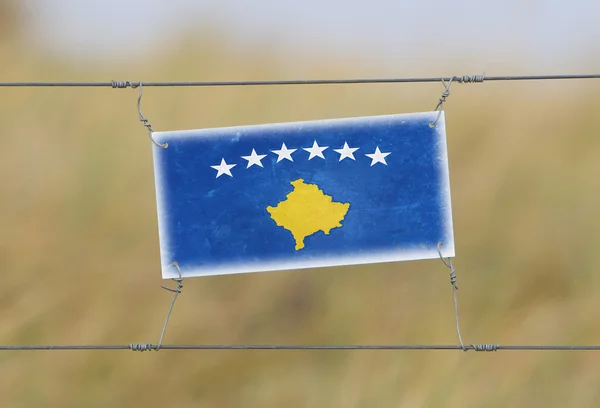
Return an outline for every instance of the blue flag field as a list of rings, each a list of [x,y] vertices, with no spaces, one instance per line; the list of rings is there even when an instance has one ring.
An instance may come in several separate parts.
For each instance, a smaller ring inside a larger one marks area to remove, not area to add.
[[[162,275],[164,279],[178,277],[177,271],[170,264],[177,262],[184,277],[297,269],[438,258],[438,243],[443,242],[441,250],[444,257],[455,257],[444,112],[434,127],[429,125],[438,118],[438,112],[393,115],[152,133],[156,143],[169,143],[167,148],[153,147],[154,166]]]

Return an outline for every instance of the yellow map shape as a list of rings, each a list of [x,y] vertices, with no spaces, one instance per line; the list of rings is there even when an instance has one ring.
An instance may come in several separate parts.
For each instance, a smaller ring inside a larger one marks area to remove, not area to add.
[[[303,179],[298,179],[289,183],[294,186],[294,190],[286,196],[287,199],[281,202],[275,207],[268,206],[267,210],[276,224],[290,231],[296,242],[295,250],[304,249],[304,239],[308,236],[322,230],[328,236],[331,229],[342,226],[341,224],[349,208],[349,203],[332,202],[332,197],[324,194],[316,184],[305,184]]]

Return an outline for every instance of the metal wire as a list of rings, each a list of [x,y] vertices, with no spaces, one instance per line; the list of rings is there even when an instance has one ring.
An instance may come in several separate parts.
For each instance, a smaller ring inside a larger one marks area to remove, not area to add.
[[[140,343],[135,343],[124,345],[0,345],[0,351],[57,351],[94,350],[128,350],[140,352],[166,350],[308,350],[452,350],[484,352],[509,351],[600,351],[600,345],[510,345],[488,344],[475,344],[465,345],[462,340],[458,318],[457,289],[458,291],[455,269],[449,257],[447,262],[443,257],[440,249],[443,243],[438,243],[438,252],[441,260],[450,270],[450,282],[453,287],[456,328],[460,345],[314,345],[227,345],[223,344],[205,345],[163,345],[162,343],[171,313],[177,297],[181,292],[183,279],[178,264],[173,262],[179,273],[179,278],[172,279],[177,283],[176,289],[161,286],[165,289],[175,293],[164,324],[158,344]]]
[[[152,142],[157,146],[163,148],[167,148],[169,143],[160,144],[155,141],[153,137],[153,130],[151,125],[148,120],[143,114],[141,110],[141,102],[143,94],[143,89],[142,82],[139,82],[139,94],[137,102],[137,107],[138,111],[139,119],[142,124],[147,130],[148,136]],[[129,81],[123,82],[113,81],[113,88],[124,88],[128,85],[134,87]]]
[[[181,292],[183,287],[183,279],[180,268],[177,262],[173,262],[172,265],[175,266],[178,272],[178,278],[171,279],[177,283],[176,289],[173,289],[163,285],[160,286],[166,290],[174,293],[174,295],[163,326],[158,344],[155,349],[157,352],[162,346],[163,340],[173,308],[178,296]],[[138,350],[141,351],[146,351],[144,350]]]
[[[459,319],[458,302],[457,293],[458,289],[457,282],[456,271],[454,267],[450,258],[448,258],[448,261],[444,260],[441,252],[442,242],[439,242],[437,248],[438,253],[440,258],[443,263],[450,271],[450,282],[453,288],[454,309],[455,315],[456,330],[461,349],[467,352],[468,348],[464,346],[461,334],[460,327]],[[474,347],[474,345],[470,345]]]
[[[583,346],[579,345],[519,345],[479,344],[463,345],[458,320],[456,275],[450,260],[447,264],[440,253],[441,259],[451,271],[450,276],[454,291],[454,300],[457,329],[460,345],[163,345],[162,342],[173,307],[182,286],[181,277],[174,280],[178,283],[176,289],[165,288],[175,293],[164,324],[158,344],[136,343],[125,345],[12,345],[0,346],[0,351],[71,350],[130,350],[134,351],[167,350],[452,350],[486,352],[505,350],[530,351],[600,351],[600,345]],[[467,83],[480,83],[486,81],[560,80],[567,79],[600,79],[600,74],[568,74],[560,75],[487,76],[483,75],[439,77],[351,79],[237,81],[197,81],[167,82],[143,82],[144,87],[191,87],[289,85],[400,83],[426,83],[437,82],[448,83],[436,110],[442,106],[449,93],[449,86],[452,82]],[[138,100],[138,110],[140,119],[151,135],[152,129],[148,122],[143,116],[139,105],[141,100],[142,82],[120,81],[113,81],[107,82],[0,82],[0,87],[110,87],[114,89],[136,88],[140,86],[140,96]]]
[[[442,94],[437,105],[434,110],[438,112],[437,117],[435,121],[429,124],[430,127],[434,127],[440,119],[443,109],[443,105],[446,101],[450,93],[450,89],[453,79],[452,77],[448,82],[442,80],[442,84],[444,85],[445,89]],[[464,77],[460,80],[466,83],[475,82],[475,80],[471,81],[471,77],[463,81]],[[483,82],[483,76],[482,76],[477,78],[482,80],[477,82]],[[439,248],[438,251],[439,253]],[[440,256],[441,258],[441,253]]]
[[[463,351],[461,345],[161,345],[160,350],[454,350]],[[159,345],[147,344],[130,344],[128,345],[28,345],[0,346],[0,351],[39,351],[108,350],[123,350],[142,351],[156,350]],[[477,345],[464,345],[467,350],[487,352],[496,351],[600,351],[600,345],[592,345],[588,346],[578,345],[514,345],[481,344]]]
[[[463,83],[478,83],[486,81],[508,81],[541,80],[586,79],[600,79],[600,73],[596,74],[580,74],[546,75],[488,76],[479,75],[467,76],[469,75],[441,77],[383,78],[328,79],[304,80],[273,80],[251,81],[189,81],[143,82],[143,86],[150,87],[200,87],[223,86],[247,86],[280,85],[306,85],[329,84],[363,84],[386,83],[430,83],[443,81],[447,82],[452,81]],[[113,81],[107,82],[0,82],[0,87],[106,87],[122,89],[128,87],[137,88],[141,82],[123,81]]]

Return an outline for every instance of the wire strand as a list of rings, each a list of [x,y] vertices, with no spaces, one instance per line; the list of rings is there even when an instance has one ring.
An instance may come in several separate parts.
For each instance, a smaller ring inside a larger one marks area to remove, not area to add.
[[[460,345],[161,345],[160,350],[453,350],[464,351]],[[130,344],[128,345],[26,345],[0,346],[0,351],[28,351],[107,350],[128,350],[139,351],[156,350],[157,345],[149,344]],[[465,345],[464,349],[484,352],[499,351],[600,351],[600,345],[514,345],[481,344],[477,345]]]
[[[600,79],[600,73],[596,74],[570,74],[548,75],[486,76],[481,75],[465,76],[431,77],[385,78],[326,79],[304,80],[273,80],[251,81],[178,81],[156,82],[143,82],[143,86],[148,87],[196,87],[229,86],[298,85],[341,84],[363,84],[386,83],[430,83],[443,81],[447,82],[452,81],[462,83],[478,83],[490,81],[509,81],[542,80],[589,79]],[[106,87],[122,89],[127,87],[138,88],[141,82],[123,81],[113,81],[107,82],[0,82],[0,87]]]
[[[10,345],[0,346],[0,351],[67,350],[130,350],[134,351],[165,350],[458,350],[462,351],[471,350],[485,352],[505,350],[536,351],[600,351],[600,345],[585,346],[577,345],[570,346],[548,345],[517,345],[479,344],[463,345],[458,324],[458,315],[456,293],[456,286],[454,290],[454,299],[457,329],[460,345],[294,345],[163,345],[162,342],[168,321],[178,294],[181,292],[181,283],[179,279],[177,288],[169,309],[158,344],[134,343],[127,345]],[[439,82],[480,83],[486,81],[560,80],[571,79],[600,79],[600,74],[566,74],[560,75],[487,76],[481,75],[465,76],[406,78],[338,79],[245,81],[202,81],[162,82],[143,82],[143,87],[194,87],[294,85],[398,83],[428,83]],[[142,86],[142,82],[114,81],[108,82],[0,82],[0,87],[109,87],[114,89],[135,88]],[[453,271],[453,266],[447,265]]]
[[[177,288],[173,289],[163,285],[162,288],[166,290],[174,293],[174,295],[167,314],[161,333],[158,344],[155,349],[157,351],[161,348],[164,337],[169,321],[174,306],[179,294],[182,292],[183,284],[183,279],[180,268],[177,262],[173,262],[172,265],[175,266],[178,272],[178,278],[171,279],[177,283]],[[139,351],[144,351],[143,349]]]

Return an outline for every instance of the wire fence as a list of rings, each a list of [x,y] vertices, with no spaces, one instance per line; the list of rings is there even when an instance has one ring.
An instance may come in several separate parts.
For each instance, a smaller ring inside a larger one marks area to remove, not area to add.
[[[600,351],[600,345],[578,346],[558,345],[510,345],[488,344],[475,344],[462,346],[458,345],[226,345],[222,344],[210,345],[158,345],[142,343],[135,343],[127,345],[30,345],[0,346],[0,351],[49,351],[98,350],[126,350],[139,351],[178,350],[286,350],[290,351],[315,350],[405,350],[443,350],[489,352],[502,351]]]
[[[226,86],[261,86],[284,85],[302,85],[367,84],[414,83],[454,82],[463,83],[478,83],[492,81],[516,81],[549,80],[594,79],[600,79],[600,74],[556,74],[554,75],[534,75],[496,76],[472,75],[437,77],[376,78],[332,79],[297,80],[274,80],[252,81],[171,81],[161,82],[123,81],[97,82],[0,82],[0,87],[89,87],[134,88],[138,87],[142,84],[147,87],[203,87]]]
[[[65,351],[88,350],[128,350],[141,352],[167,350],[298,350],[440,350],[487,352],[506,351],[600,351],[600,345],[510,345],[488,344],[463,344],[459,326],[456,277],[455,270],[449,258],[447,263],[439,252],[441,260],[450,270],[450,282],[453,287],[456,330],[460,345],[282,345],[228,345],[224,344],[208,345],[163,345],[162,343],[177,296],[181,293],[183,279],[179,270],[179,278],[173,280],[178,284],[175,289],[162,286],[165,289],[175,293],[162,329],[159,342],[155,344],[145,343],[134,343],[123,345],[0,345],[0,351]],[[139,88],[138,109],[140,120],[147,128],[151,141],[153,131],[148,122],[141,112],[140,105],[142,94],[142,87],[195,87],[296,85],[343,84],[422,83],[440,82],[446,87],[435,110],[443,109],[442,106],[449,94],[450,86],[453,82],[464,83],[481,83],[485,81],[502,81],[600,79],[600,74],[565,74],[557,75],[488,76],[482,75],[437,77],[338,79],[293,80],[237,81],[225,81],[139,82],[125,81],[95,82],[0,82],[0,87],[55,87],[109,87],[114,89]]]

